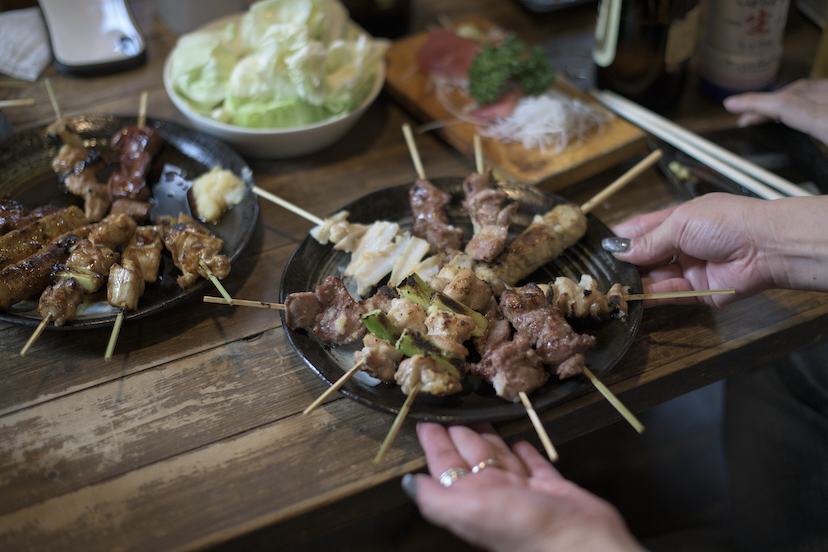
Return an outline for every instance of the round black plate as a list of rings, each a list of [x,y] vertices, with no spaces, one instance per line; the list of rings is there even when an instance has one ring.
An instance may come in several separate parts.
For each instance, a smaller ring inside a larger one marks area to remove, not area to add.
[[[613,236],[612,232],[594,216],[588,215],[588,233],[559,258],[549,263],[527,278],[526,282],[546,283],[561,275],[577,280],[586,272],[599,282],[598,288],[604,292],[615,282],[631,287],[633,293],[641,293],[641,283],[636,267],[618,261],[599,246],[602,238]],[[490,384],[474,376],[467,376],[462,393],[447,397],[417,396],[408,415],[412,418],[447,423],[495,422],[527,416],[524,407],[497,397]],[[351,254],[334,251],[332,244],[322,245],[309,235],[299,246],[288,263],[283,274],[280,295],[282,303],[290,293],[312,290],[330,274],[342,274]],[[598,347],[586,353],[586,364],[599,378],[605,376],[625,353],[637,332],[642,314],[640,302],[630,302],[629,321],[608,320],[601,322],[572,321],[576,331],[596,335]],[[326,381],[333,384],[352,364],[352,352],[362,347],[361,339],[346,347],[332,347],[321,342],[305,329],[293,331],[285,326],[288,339],[307,365]],[[350,212],[349,221],[369,224],[377,220],[391,220],[410,230],[412,219],[408,193],[410,184],[374,192],[343,208]],[[500,184],[511,200],[519,202],[520,207],[513,221],[512,238],[527,227],[535,215],[547,212],[565,199],[528,186]],[[393,413],[398,412],[406,398],[397,386],[386,384],[371,385],[364,380],[352,378],[340,389],[346,396],[370,407]],[[530,396],[535,409],[543,409],[582,394],[592,387],[584,377],[561,381],[553,378]],[[430,182],[453,195],[453,202],[446,208],[452,224],[463,228],[468,238],[472,231],[468,216],[462,207],[462,178],[436,178]]]
[[[60,191],[58,179],[51,167],[51,160],[58,149],[47,136],[45,126],[23,131],[0,142],[0,197],[8,196],[29,208],[47,204],[63,207],[73,204],[83,208],[81,198]],[[193,179],[218,164],[244,179],[250,188],[253,184],[250,169],[242,158],[229,147],[213,138],[177,124],[158,120],[147,120],[147,125],[154,127],[163,136],[165,143],[154,162],[154,169],[168,162],[186,171],[187,178]],[[164,254],[158,282],[147,285],[137,310],[126,312],[125,319],[132,319],[155,313],[184,300],[209,282],[200,279],[188,289],[181,289],[174,280],[179,273],[169,255]],[[258,197],[248,191],[242,203],[227,211],[218,223],[209,227],[214,234],[225,241],[221,252],[232,261],[238,257],[252,234],[258,215]],[[110,116],[81,116],[70,120],[91,149],[104,144],[122,127],[136,124],[136,119]],[[41,319],[34,308],[37,303],[30,301],[0,312],[0,320],[22,325],[37,326]],[[115,322],[115,310],[74,320],[60,327],[51,324],[46,326],[50,329],[77,329],[110,326]],[[106,305],[105,296],[101,296],[102,305]],[[158,181],[148,178],[151,185]]]

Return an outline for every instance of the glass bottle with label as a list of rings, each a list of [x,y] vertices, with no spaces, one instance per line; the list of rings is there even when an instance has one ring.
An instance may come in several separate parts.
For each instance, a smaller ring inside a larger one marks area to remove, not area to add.
[[[702,90],[709,95],[720,98],[736,93],[768,89],[776,77],[782,52],[782,41],[789,8],[789,0],[709,0],[704,32],[700,52],[700,72]]]
[[[593,56],[596,66],[596,84],[598,88],[612,90],[654,111],[667,112],[676,105],[686,85],[688,62],[697,47],[701,12],[698,0],[601,0],[596,27]]]

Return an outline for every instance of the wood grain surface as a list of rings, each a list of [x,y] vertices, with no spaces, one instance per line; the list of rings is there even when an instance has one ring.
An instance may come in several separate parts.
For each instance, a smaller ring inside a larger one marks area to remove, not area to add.
[[[31,329],[0,323],[0,551],[176,551],[203,549],[268,528],[269,543],[295,543],[400,503],[399,477],[426,466],[411,421],[405,423],[382,463],[372,461],[394,418],[335,394],[310,416],[300,414],[326,387],[290,348],[276,311],[205,304],[197,297],[161,314],[125,323],[110,363],[103,360],[108,330],[46,331],[25,358],[17,356]],[[635,413],[828,336],[828,298],[822,294],[775,290],[720,310],[703,307],[659,307],[645,311],[641,329],[624,358],[604,380]],[[416,119],[389,95],[384,93],[345,139],[324,152],[288,161],[249,160],[257,185],[323,217],[367,193],[416,179],[400,127]],[[176,38],[154,18],[151,0],[130,2],[148,42],[148,64],[131,71],[87,80],[61,75],[49,66],[38,81],[25,88],[0,88],[0,99],[36,97],[37,105],[4,110],[17,130],[50,123],[53,116],[42,79],[49,76],[66,116],[97,113],[134,114],[142,90],[149,90],[148,116],[184,122],[162,90],[161,67]],[[264,201],[252,240],[223,283],[235,298],[276,301],[284,266],[312,225],[299,217]],[[425,0],[413,4],[412,30],[424,31],[442,15],[455,19],[479,14],[536,42],[550,36],[589,29],[596,15],[585,6],[545,18],[530,14],[516,3],[497,0]],[[592,212],[608,225],[673,204],[679,200],[655,167]],[[598,393],[590,393],[540,414],[553,441],[558,444],[621,419]],[[475,170],[472,162],[438,135],[418,135],[418,145],[428,176],[463,176]],[[732,126],[735,118],[691,87],[673,117],[696,131]],[[783,69],[794,76],[805,75],[819,34],[796,16],[790,17]],[[641,157],[634,156],[559,192],[578,204],[593,196]],[[505,438],[534,437],[528,419],[498,425]]]

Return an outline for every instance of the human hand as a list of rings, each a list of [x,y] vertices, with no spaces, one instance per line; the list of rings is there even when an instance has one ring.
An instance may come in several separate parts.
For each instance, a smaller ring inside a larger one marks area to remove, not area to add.
[[[828,231],[823,221],[828,210],[828,196],[801,198],[786,198],[770,201],[719,193],[704,195],[675,207],[637,217],[614,227],[616,235],[632,240],[626,252],[614,253],[617,259],[639,265],[645,292],[650,293],[735,288],[736,294],[653,301],[645,301],[645,307],[663,303],[700,303],[721,307],[771,288],[779,288],[828,291],[828,244]]]
[[[767,93],[748,93],[732,96],[724,100],[724,106],[729,112],[741,114],[736,125],[742,127],[769,121],[778,120],[790,127],[811,135],[828,145],[828,79],[801,79],[775,92]]]
[[[480,426],[479,431],[465,426],[445,426],[420,421],[417,426],[418,437],[426,455],[431,476],[408,474],[404,480],[404,487],[413,497],[424,517],[434,524],[447,528],[459,537],[485,549],[507,552],[600,550],[614,552],[643,550],[629,533],[621,516],[612,506],[567,480],[528,442],[517,442],[511,451],[490,425]],[[468,470],[489,459],[495,460],[501,467],[492,466],[462,477],[447,489],[436,481],[449,468],[462,468]]]

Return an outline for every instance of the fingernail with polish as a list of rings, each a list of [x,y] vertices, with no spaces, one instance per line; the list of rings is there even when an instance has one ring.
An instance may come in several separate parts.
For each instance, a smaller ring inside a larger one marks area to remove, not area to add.
[[[401,483],[403,489],[406,494],[412,501],[416,499],[417,487],[417,479],[414,475],[409,473],[404,476]]]
[[[629,248],[631,244],[631,240],[627,238],[611,237],[613,238],[605,238],[601,241],[601,245],[604,250],[615,253],[621,253],[626,252]]]

